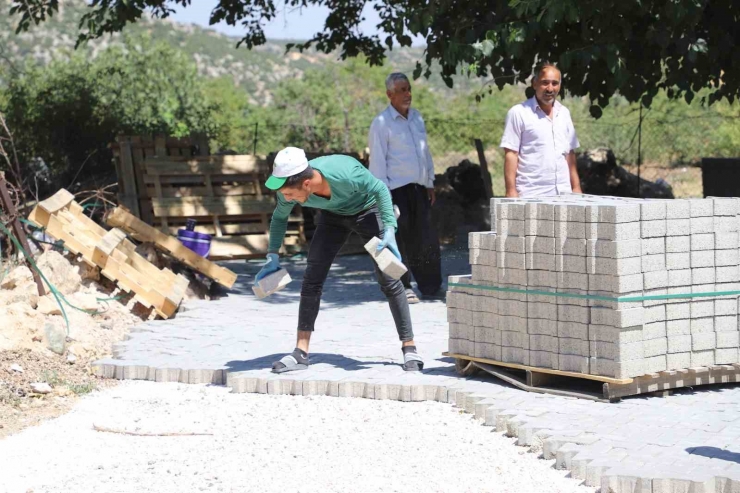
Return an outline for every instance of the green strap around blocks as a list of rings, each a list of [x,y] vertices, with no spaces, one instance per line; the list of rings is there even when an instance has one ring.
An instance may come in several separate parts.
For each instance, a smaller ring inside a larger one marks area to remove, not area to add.
[[[448,286],[464,288],[485,290],[502,292],[573,298],[602,301],[619,302],[633,302],[651,300],[664,300],[690,298],[707,297],[736,296],[740,295],[740,291],[724,291],[693,293],[669,294],[662,295],[636,296],[614,297],[568,293],[554,291],[534,290],[511,288],[507,288],[496,286],[478,285],[458,283],[449,283]]]

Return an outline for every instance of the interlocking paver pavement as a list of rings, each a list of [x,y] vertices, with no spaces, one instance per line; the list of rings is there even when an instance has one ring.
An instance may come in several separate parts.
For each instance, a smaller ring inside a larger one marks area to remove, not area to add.
[[[115,347],[114,358],[99,362],[99,371],[106,376],[182,382],[228,384],[234,391],[306,395],[316,394],[410,401],[431,400],[454,403],[502,432],[518,438],[518,444],[542,451],[544,457],[557,459],[556,466],[570,470],[573,477],[602,488],[602,492],[740,492],[740,388],[734,385],[681,392],[667,398],[638,397],[611,404],[525,392],[490,377],[462,378],[455,373],[452,360],[441,355],[447,348],[446,308],[443,301],[429,301],[411,306],[417,345],[426,362],[423,374],[411,374],[401,370],[402,356],[389,309],[375,281],[369,256],[341,257],[331,271],[312,343],[311,366],[307,371],[279,376],[269,373],[272,362],[293,349],[300,285],[306,258],[296,258],[286,263],[294,280],[285,290],[264,300],[256,300],[249,286],[261,263],[232,262],[229,266],[241,275],[230,296],[217,301],[187,303],[173,320],[148,322],[134,329],[129,339]],[[445,274],[468,274],[467,251],[447,251],[444,257]]]

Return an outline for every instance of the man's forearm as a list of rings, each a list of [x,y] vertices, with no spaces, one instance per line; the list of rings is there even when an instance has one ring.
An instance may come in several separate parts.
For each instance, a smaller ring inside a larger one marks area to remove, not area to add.
[[[567,160],[569,168],[570,178],[572,191],[575,193],[582,193],[579,175],[578,176],[577,163],[576,156],[574,151],[570,151],[567,157]]]
[[[505,191],[506,197],[517,197],[518,195],[516,188],[516,177],[518,165],[518,153],[506,149],[505,154],[504,172],[505,186]]]

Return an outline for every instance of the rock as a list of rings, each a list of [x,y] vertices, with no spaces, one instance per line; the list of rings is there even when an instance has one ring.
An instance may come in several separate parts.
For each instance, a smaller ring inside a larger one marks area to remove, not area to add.
[[[85,262],[80,260],[75,260],[72,264],[76,270],[82,281],[100,281],[100,270],[98,267],[89,265]]]
[[[73,354],[72,353],[68,353],[66,359],[66,360],[68,364],[73,364],[77,361],[77,357]]]
[[[50,294],[39,299],[37,311],[45,315],[61,315],[62,312],[60,307],[55,298]]]
[[[44,383],[39,382],[30,384],[32,392],[38,394],[48,394],[52,392],[52,389],[48,383]]]
[[[37,262],[38,267],[44,274],[51,284],[53,284],[61,293],[66,295],[74,293],[80,289],[81,282],[81,278],[77,270],[64,256],[57,252],[50,250],[41,255]]]
[[[3,298],[4,303],[8,305],[15,304],[21,304],[35,308],[37,307],[39,300],[38,289],[34,281],[32,280],[22,285],[17,286],[10,291],[8,296]]]
[[[98,302],[95,295],[77,292],[69,298],[70,303],[79,308],[83,310],[93,311],[97,311],[99,308]]]
[[[624,197],[638,197],[638,177],[617,164],[616,157],[610,149],[604,148],[597,148],[580,154],[577,158],[577,166],[583,192],[588,194],[617,196]],[[652,198],[673,199],[674,195],[669,184],[663,180],[655,183],[639,178],[639,195],[644,198]]]
[[[108,320],[100,322],[100,325],[101,329],[108,330],[112,330],[113,328],[113,322],[111,321],[106,321]]]
[[[0,288],[9,290],[33,282],[33,277],[29,268],[25,265],[21,265],[12,270],[0,283]]]
[[[10,370],[19,373],[23,373],[24,371],[22,367],[20,365],[16,364],[12,364],[10,367]]]
[[[44,326],[44,331],[46,338],[47,347],[56,354],[63,355],[66,348],[66,330],[50,321],[47,321]]]

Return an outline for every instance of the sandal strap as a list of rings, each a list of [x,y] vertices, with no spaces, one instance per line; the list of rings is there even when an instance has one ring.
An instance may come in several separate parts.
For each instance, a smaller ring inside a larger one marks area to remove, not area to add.
[[[404,362],[405,364],[410,362],[413,361],[423,362],[422,358],[416,353],[414,352],[408,352],[404,354]]]

